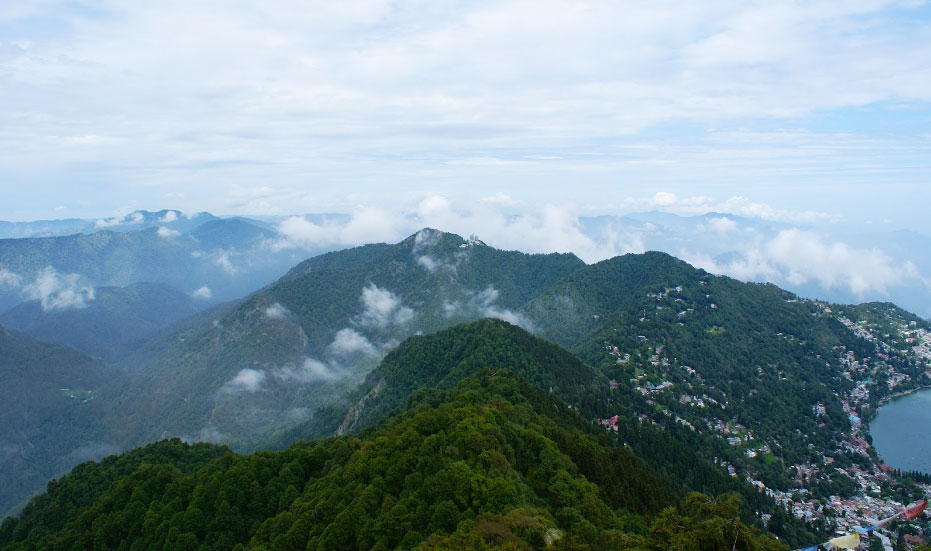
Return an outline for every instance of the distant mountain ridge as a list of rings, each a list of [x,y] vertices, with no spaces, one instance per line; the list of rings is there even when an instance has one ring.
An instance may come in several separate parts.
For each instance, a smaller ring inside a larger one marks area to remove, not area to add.
[[[770,219],[780,213],[762,212],[757,216],[742,216],[721,211],[688,216],[656,211],[623,214],[579,217],[575,224],[588,250],[586,260],[591,261],[620,252],[664,251],[713,272],[752,281],[770,281],[801,296],[837,302],[893,301],[926,318],[931,318],[931,290],[926,283],[931,273],[931,236],[908,230],[886,231],[878,226],[843,226],[832,223],[818,223],[818,217],[792,222]],[[125,215],[95,220],[53,220],[29,222],[0,222],[0,238],[49,237],[103,231],[131,232],[154,228],[165,236],[192,232],[194,227],[218,218],[209,213],[186,214],[168,209],[155,212],[140,210]],[[238,220],[276,235],[274,258],[286,256],[277,273],[263,282],[268,283],[303,258],[347,245],[360,244],[336,235],[351,224],[352,216],[345,214],[305,214],[300,217],[317,228],[316,238],[306,238],[298,227],[294,236],[286,228],[278,235],[279,225],[290,217],[280,216],[225,217],[221,220]],[[0,312],[14,305],[11,299],[4,299],[4,266],[0,263]],[[223,300],[238,298],[262,285],[257,285],[235,296],[217,292]],[[397,226],[386,228],[386,239],[399,237]],[[221,262],[228,258],[232,245],[225,245],[226,253],[212,259]],[[126,285],[126,282],[92,281],[92,285]],[[410,216],[401,225],[416,230],[416,222]],[[241,243],[235,243],[236,255],[246,260]],[[305,254],[294,254],[292,247],[306,247]],[[794,250],[805,254],[805,262],[790,252]],[[536,244],[527,243],[528,250],[540,250]],[[31,278],[31,274],[13,274]]]
[[[239,217],[222,219],[205,212],[187,216],[171,209],[153,213],[145,211],[88,225],[86,231],[43,237],[0,239],[0,313],[28,300],[63,295],[71,296],[93,287],[124,287],[137,283],[160,283],[190,294],[207,303],[237,299],[273,281],[295,264],[316,251],[276,247],[277,232],[269,223]],[[66,301],[60,307],[69,307]]]
[[[219,220],[219,218],[207,212],[192,213],[188,214],[174,209],[164,209],[156,212],[137,210],[123,215],[97,219],[78,219],[44,220],[25,222],[12,222],[0,221],[0,239],[50,237],[65,236],[79,233],[92,234],[102,230],[125,232],[162,227],[183,233],[187,232],[211,220]]]
[[[151,283],[136,283],[125,287],[97,287],[93,289],[93,299],[80,308],[44,310],[40,301],[36,300],[21,304],[0,316],[0,325],[23,332],[38,340],[68,346],[92,356],[111,362],[121,357],[129,349],[147,337],[179,320],[201,311],[206,305],[186,294],[161,284]]]

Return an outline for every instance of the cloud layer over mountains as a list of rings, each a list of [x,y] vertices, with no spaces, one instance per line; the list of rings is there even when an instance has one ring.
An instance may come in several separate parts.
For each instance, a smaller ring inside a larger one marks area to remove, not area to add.
[[[705,253],[685,254],[683,258],[695,265],[715,273],[726,274],[744,280],[786,281],[794,285],[801,285],[813,280],[826,289],[844,288],[860,297],[873,293],[885,293],[891,287],[920,277],[914,264],[908,261],[898,266],[886,253],[876,249],[859,249],[839,241],[830,242],[816,232],[795,229],[781,230],[771,239],[765,239],[757,246],[750,246],[738,251],[742,256],[729,261],[717,261]]]
[[[219,395],[229,395],[258,392],[273,382],[284,385],[326,382],[357,377],[363,371],[360,366],[370,366],[398,343],[394,339],[383,337],[386,331],[390,333],[392,327],[408,326],[415,316],[414,310],[405,304],[392,292],[370,283],[361,289],[359,297],[361,312],[350,320],[350,326],[337,330],[332,340],[325,348],[325,354],[320,358],[304,357],[300,362],[271,367],[267,369],[243,368],[220,388]],[[267,321],[273,323],[284,322],[291,313],[280,303],[276,302],[264,308],[263,313]]]
[[[588,263],[627,253],[661,250],[680,257],[713,273],[728,275],[742,280],[769,281],[810,294],[820,288],[832,297],[860,300],[889,300],[896,288],[913,288],[924,294],[905,306],[931,316],[931,287],[926,272],[931,266],[922,249],[911,250],[909,255],[893,254],[878,246],[857,245],[859,234],[831,225],[829,216],[811,212],[784,212],[737,196],[717,205],[723,212],[697,217],[684,217],[655,214],[587,219],[573,206],[546,205],[536,208],[513,209],[487,202],[458,206],[445,196],[431,195],[404,212],[393,212],[372,207],[355,210],[347,221],[318,224],[301,217],[289,217],[278,226],[279,236],[273,246],[283,248],[358,245],[375,240],[391,242],[399,240],[421,227],[432,227],[463,235],[476,234],[490,246],[536,253],[573,252]],[[679,198],[669,193],[654,196],[651,205],[686,214],[697,208],[707,209],[712,204],[704,198]],[[436,260],[425,254],[417,259],[426,270],[436,270]],[[822,222],[813,226],[802,222]],[[475,299],[481,302],[480,289]]]
[[[94,300],[95,292],[93,287],[85,282],[85,278],[76,273],[62,274],[49,266],[39,272],[32,281],[25,282],[23,277],[0,266],[0,285],[8,288],[17,289],[25,300],[38,300],[43,311],[60,310],[66,310],[85,307],[87,303]]]
[[[123,215],[107,227],[127,232],[147,226],[149,233],[167,224],[194,232],[216,244],[209,249],[182,232],[165,251],[176,249],[188,255],[177,263],[189,262],[204,274],[214,273],[183,291],[202,301],[233,299],[227,286],[249,283],[255,270],[266,270],[248,292],[273,279],[304,258],[326,251],[376,242],[396,242],[416,233],[414,253],[417,264],[429,273],[444,270],[455,276],[456,261],[448,259],[442,263],[428,251],[435,234],[418,231],[427,226],[465,236],[474,235],[495,248],[533,253],[572,252],[589,263],[624,254],[660,249],[709,271],[745,280],[772,282],[804,295],[844,302],[890,300],[927,317],[931,312],[931,239],[915,232],[886,232],[844,225],[824,212],[782,210],[738,196],[717,202],[702,196],[681,197],[666,191],[613,210],[626,215],[591,215],[594,210],[573,204],[525,204],[501,193],[471,203],[432,193],[402,209],[362,204],[346,215],[313,215],[278,218],[276,223],[220,220],[202,212],[199,227],[194,217],[175,211]],[[39,300],[44,310],[79,309],[94,299],[94,286],[103,284],[88,273],[53,266],[53,256],[24,272],[8,262],[0,264],[0,288],[10,305],[19,300]],[[412,312],[387,290],[373,286],[362,291],[360,299],[366,308],[357,321],[357,328],[380,328],[411,320]],[[449,310],[467,309],[522,323],[505,311],[496,311],[487,289],[473,289],[470,297],[450,298]],[[248,245],[237,244],[234,232],[248,227]],[[268,318],[287,315],[270,304]],[[154,274],[146,268],[136,275]],[[175,273],[175,280],[191,281]]]

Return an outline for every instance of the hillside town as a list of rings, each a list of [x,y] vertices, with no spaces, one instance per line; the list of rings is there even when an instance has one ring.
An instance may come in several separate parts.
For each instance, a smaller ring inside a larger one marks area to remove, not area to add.
[[[794,476],[794,487],[782,490],[769,487],[750,470],[737,468],[730,462],[716,458],[714,462],[734,477],[741,476],[796,517],[812,524],[825,527],[839,535],[854,532],[898,513],[908,506],[892,468],[884,464],[872,446],[869,434],[869,419],[884,402],[931,385],[931,333],[914,321],[901,321],[893,325],[876,325],[864,320],[855,321],[834,312],[828,304],[806,300],[818,307],[818,315],[834,317],[858,338],[875,345],[875,354],[859,358],[854,351],[836,346],[832,365],[838,366],[841,376],[852,384],[848,392],[834,392],[849,422],[849,429],[836,436],[834,449],[820,451],[817,458],[788,466],[786,470]],[[727,410],[727,401],[710,395],[715,393],[701,385],[677,384],[666,378],[654,383],[646,370],[638,372],[630,382],[635,390],[653,410],[637,414],[641,423],[664,425],[671,421],[695,430],[696,419],[702,419],[703,425],[749,459],[773,453],[770,444],[758,440],[751,429],[732,419],[714,418]],[[900,533],[899,527],[894,526],[870,532],[884,551],[925,545],[929,539],[917,529],[912,533]],[[855,485],[849,496],[820,495],[812,489],[835,473],[847,478]],[[664,356],[663,346],[650,345],[648,337],[640,336],[638,341],[647,347],[647,364],[670,372],[670,358]],[[686,418],[658,404],[657,398],[666,392],[678,392],[677,402],[704,413]],[[630,364],[633,353],[606,342],[606,353],[619,365]],[[914,483],[912,499],[931,496],[931,483]],[[680,365],[681,372],[698,383],[705,383],[692,366]],[[618,431],[617,415],[596,421],[608,430]],[[911,375],[896,369],[903,359],[920,369]],[[818,403],[811,406],[813,416],[820,419],[828,413],[825,404]],[[844,468],[838,466],[835,457],[854,457]],[[660,298],[682,290],[678,287],[649,297]],[[619,387],[618,380],[611,380],[609,386],[613,391]],[[681,392],[683,386],[690,387],[693,392]],[[779,334],[788,340],[796,337]]]

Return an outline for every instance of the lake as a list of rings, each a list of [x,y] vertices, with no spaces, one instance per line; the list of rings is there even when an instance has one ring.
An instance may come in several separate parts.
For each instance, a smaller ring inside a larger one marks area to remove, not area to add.
[[[873,445],[882,458],[885,464],[903,471],[919,471],[923,473],[931,474],[931,389],[922,389],[912,394],[895,399],[882,406],[870,424],[869,430],[873,440]]]

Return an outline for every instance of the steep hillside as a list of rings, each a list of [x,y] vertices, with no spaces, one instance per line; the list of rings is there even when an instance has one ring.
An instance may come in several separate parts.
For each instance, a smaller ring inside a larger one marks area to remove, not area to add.
[[[716,457],[737,474],[744,474],[789,502],[794,489],[818,486],[817,495],[823,498],[838,494],[849,497],[858,490],[854,473],[878,471],[860,432],[860,415],[897,384],[931,385],[927,359],[901,349],[907,341],[913,342],[921,321],[894,308],[848,307],[801,299],[774,286],[739,282],[730,278],[713,276],[659,252],[613,258],[578,270],[523,307],[520,312],[533,321],[540,335],[564,345],[609,377],[619,400],[625,402],[643,419],[665,427],[686,427],[691,431],[709,434],[728,444]],[[846,309],[855,320],[869,319],[880,335],[863,339],[863,329],[842,315]],[[847,473],[826,466],[824,455],[842,458]],[[825,509],[812,499],[811,514],[820,519]],[[881,331],[880,319],[889,330]]]
[[[295,440],[314,438],[358,430],[376,423],[395,410],[403,408],[417,391],[424,388],[449,389],[460,380],[488,367],[502,367],[510,370],[541,388],[548,389],[578,410],[584,402],[588,411],[604,405],[607,397],[607,379],[564,349],[530,334],[521,328],[497,319],[485,319],[457,326],[428,335],[411,337],[387,355],[384,359],[345,400],[317,412],[309,423],[278,437],[278,447]]]
[[[121,379],[119,373],[71,349],[35,341],[26,336],[0,328],[0,445],[0,515],[18,505],[53,476],[61,473],[80,461],[99,457],[118,450],[107,439],[99,420],[113,398],[112,389]]]
[[[25,333],[38,340],[68,346],[106,361],[113,361],[126,352],[127,348],[137,344],[145,338],[181,319],[192,315],[204,308],[204,303],[186,294],[161,284],[147,283],[138,283],[125,287],[98,287],[93,289],[94,299],[81,308],[63,309],[44,309],[41,302],[36,300],[21,304],[0,316],[0,324]]]
[[[233,309],[196,330],[166,336],[161,346],[151,346],[123,362],[135,375],[133,387],[147,399],[128,398],[124,403],[124,438],[129,442],[140,442],[165,435],[192,435],[204,438],[218,438],[245,447],[281,428],[304,421],[314,410],[351,391],[391,348],[410,335],[430,332],[462,322],[492,316],[526,324],[514,309],[584,264],[572,255],[534,255],[498,250],[453,235],[425,229],[396,245],[371,245],[318,256],[296,266],[279,281],[248,297]]]
[[[457,326],[429,335],[411,337],[388,355],[344,403],[324,408],[316,412],[309,422],[276,437],[269,445],[274,448],[297,440],[356,431],[385,419],[393,411],[403,410],[419,392],[451,388],[461,380],[484,370],[508,369],[531,384],[566,403],[566,407],[581,419],[594,423],[597,417],[621,412],[614,422],[614,438],[632,447],[637,455],[684,487],[714,494],[733,491],[743,495],[749,511],[771,513],[774,505],[751,487],[731,478],[711,460],[727,450],[714,436],[670,427],[662,431],[641,423],[628,404],[629,399],[611,390],[606,377],[560,347],[532,335],[520,328],[500,320],[487,319]]]
[[[57,495],[61,488],[81,487],[88,471],[108,480],[110,470],[84,469],[56,483],[48,497],[37,499],[21,520],[6,520],[0,530],[0,549],[190,548],[233,549],[496,549],[527,550],[548,547],[583,550],[611,548],[665,549],[687,542],[700,548],[785,549],[784,545],[760,535],[739,520],[739,501],[732,496],[716,500],[696,494],[680,501],[685,491],[635,456],[630,449],[609,444],[563,404],[504,369],[494,369],[466,378],[448,392],[420,393],[407,412],[365,433],[293,447],[287,451],[246,456],[225,455],[190,473],[159,461],[142,464],[128,475],[123,474],[89,505],[84,501],[66,510]],[[178,450],[182,458],[195,451]],[[203,457],[209,449],[195,450]]]

